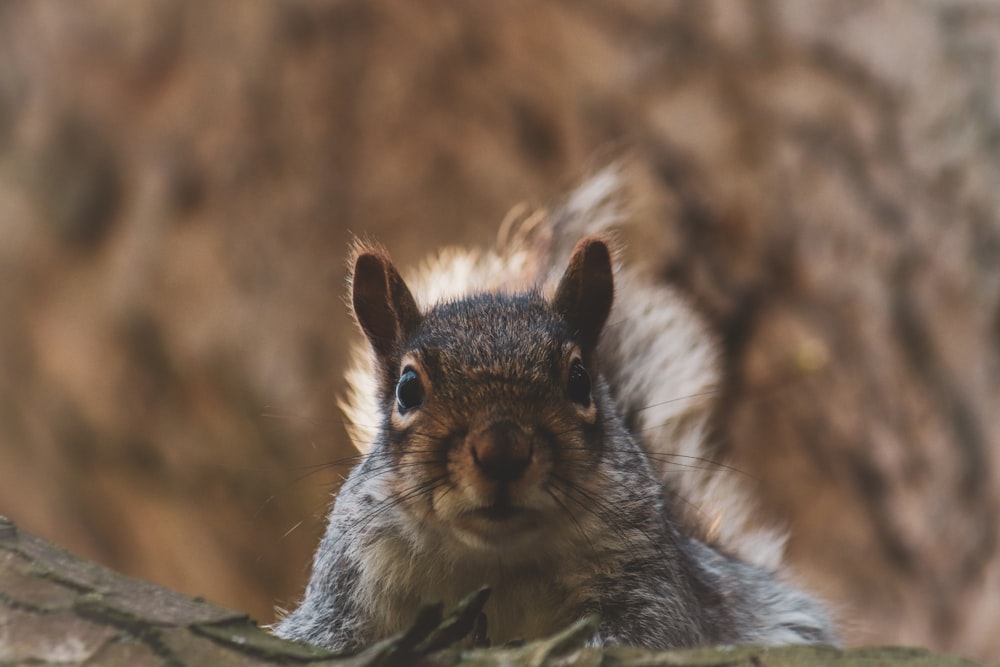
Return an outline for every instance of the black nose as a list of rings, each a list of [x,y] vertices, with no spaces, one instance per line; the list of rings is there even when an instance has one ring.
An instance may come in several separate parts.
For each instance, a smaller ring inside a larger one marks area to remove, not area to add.
[[[525,430],[514,422],[505,420],[492,424],[475,435],[472,440],[471,451],[475,464],[486,478],[496,482],[507,483],[519,479],[530,465],[533,453],[531,437]]]

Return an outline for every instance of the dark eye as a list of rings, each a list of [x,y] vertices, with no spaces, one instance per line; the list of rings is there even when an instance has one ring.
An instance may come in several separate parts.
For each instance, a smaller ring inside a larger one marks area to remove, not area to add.
[[[397,383],[395,392],[397,402],[400,412],[405,412],[411,409],[418,407],[423,403],[425,395],[425,390],[418,374],[414,369],[407,367],[401,375]]]
[[[567,392],[570,400],[584,407],[589,407],[591,399],[591,382],[589,376],[580,359],[575,359],[572,363],[569,372],[567,387]]]

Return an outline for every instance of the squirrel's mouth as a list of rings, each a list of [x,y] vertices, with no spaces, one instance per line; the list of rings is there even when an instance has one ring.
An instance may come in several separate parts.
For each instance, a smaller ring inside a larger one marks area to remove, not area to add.
[[[512,502],[510,490],[502,486],[481,500],[487,501],[478,507],[468,510],[464,513],[465,517],[477,520],[500,523],[518,519],[530,513],[530,509],[517,505]]]
[[[517,506],[510,502],[510,498],[507,493],[501,492],[495,497],[491,503],[470,511],[468,514],[489,521],[506,521],[524,513],[528,510]]]
[[[537,541],[540,535],[551,523],[550,511],[531,490],[513,489],[506,486],[480,488],[461,499],[445,495],[446,501],[440,506],[438,515],[456,538],[461,542],[476,549],[485,549],[492,552],[518,550]]]
[[[508,502],[499,502],[472,511],[467,513],[473,517],[495,522],[503,522],[519,516],[525,514],[527,510],[513,506]]]
[[[469,510],[461,514],[453,524],[458,533],[483,546],[495,547],[502,544],[507,544],[518,537],[531,535],[541,525],[537,511],[512,505],[508,502],[499,502]]]

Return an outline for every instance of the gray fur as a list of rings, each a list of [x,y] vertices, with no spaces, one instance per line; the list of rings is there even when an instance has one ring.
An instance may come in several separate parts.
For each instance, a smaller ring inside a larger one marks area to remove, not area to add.
[[[462,537],[442,518],[449,503],[462,503],[450,472],[432,488],[427,483],[452,466],[455,428],[448,421],[440,437],[414,430],[393,413],[391,388],[378,378],[365,354],[352,376],[355,392],[348,407],[356,442],[375,442],[364,461],[353,470],[334,503],[303,602],[274,628],[277,635],[351,652],[408,626],[420,604],[436,598],[452,605],[485,583],[494,589],[485,611],[493,643],[549,634],[594,611],[602,618],[594,645],[627,644],[658,648],[725,643],[785,644],[835,641],[832,625],[821,604],[785,582],[776,571],[780,539],[764,532],[742,541],[742,517],[734,517],[713,546],[699,539],[676,496],[725,513],[746,498],[736,481],[720,482],[695,472],[679,477],[658,455],[703,452],[705,399],[692,398],[653,417],[666,429],[655,434],[637,413],[660,400],[664,377],[685,378],[682,391],[694,394],[716,383],[714,345],[692,313],[668,290],[619,269],[615,305],[597,350],[583,352],[592,375],[596,418],[576,419],[545,368],[574,337],[550,306],[554,286],[566,265],[571,236],[606,229],[607,172],[572,197],[565,208],[494,255],[453,253],[412,282],[418,302],[429,298],[420,326],[403,333],[396,357],[378,359],[391,367],[408,353],[431,355],[420,357],[436,399],[455,415],[454,424],[473,423],[482,417],[518,419],[536,434],[535,455],[545,490],[530,498],[546,523],[527,543],[483,545]],[[640,425],[641,442],[623,423],[627,413]],[[434,272],[446,286],[433,286]]]

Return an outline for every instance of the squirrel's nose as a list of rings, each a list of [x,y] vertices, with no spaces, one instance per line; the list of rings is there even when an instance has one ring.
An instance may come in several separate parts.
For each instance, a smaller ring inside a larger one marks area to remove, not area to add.
[[[519,479],[530,465],[533,453],[532,439],[528,433],[514,422],[506,420],[492,424],[475,435],[471,443],[471,454],[476,465],[486,478],[496,482],[511,482]]]

